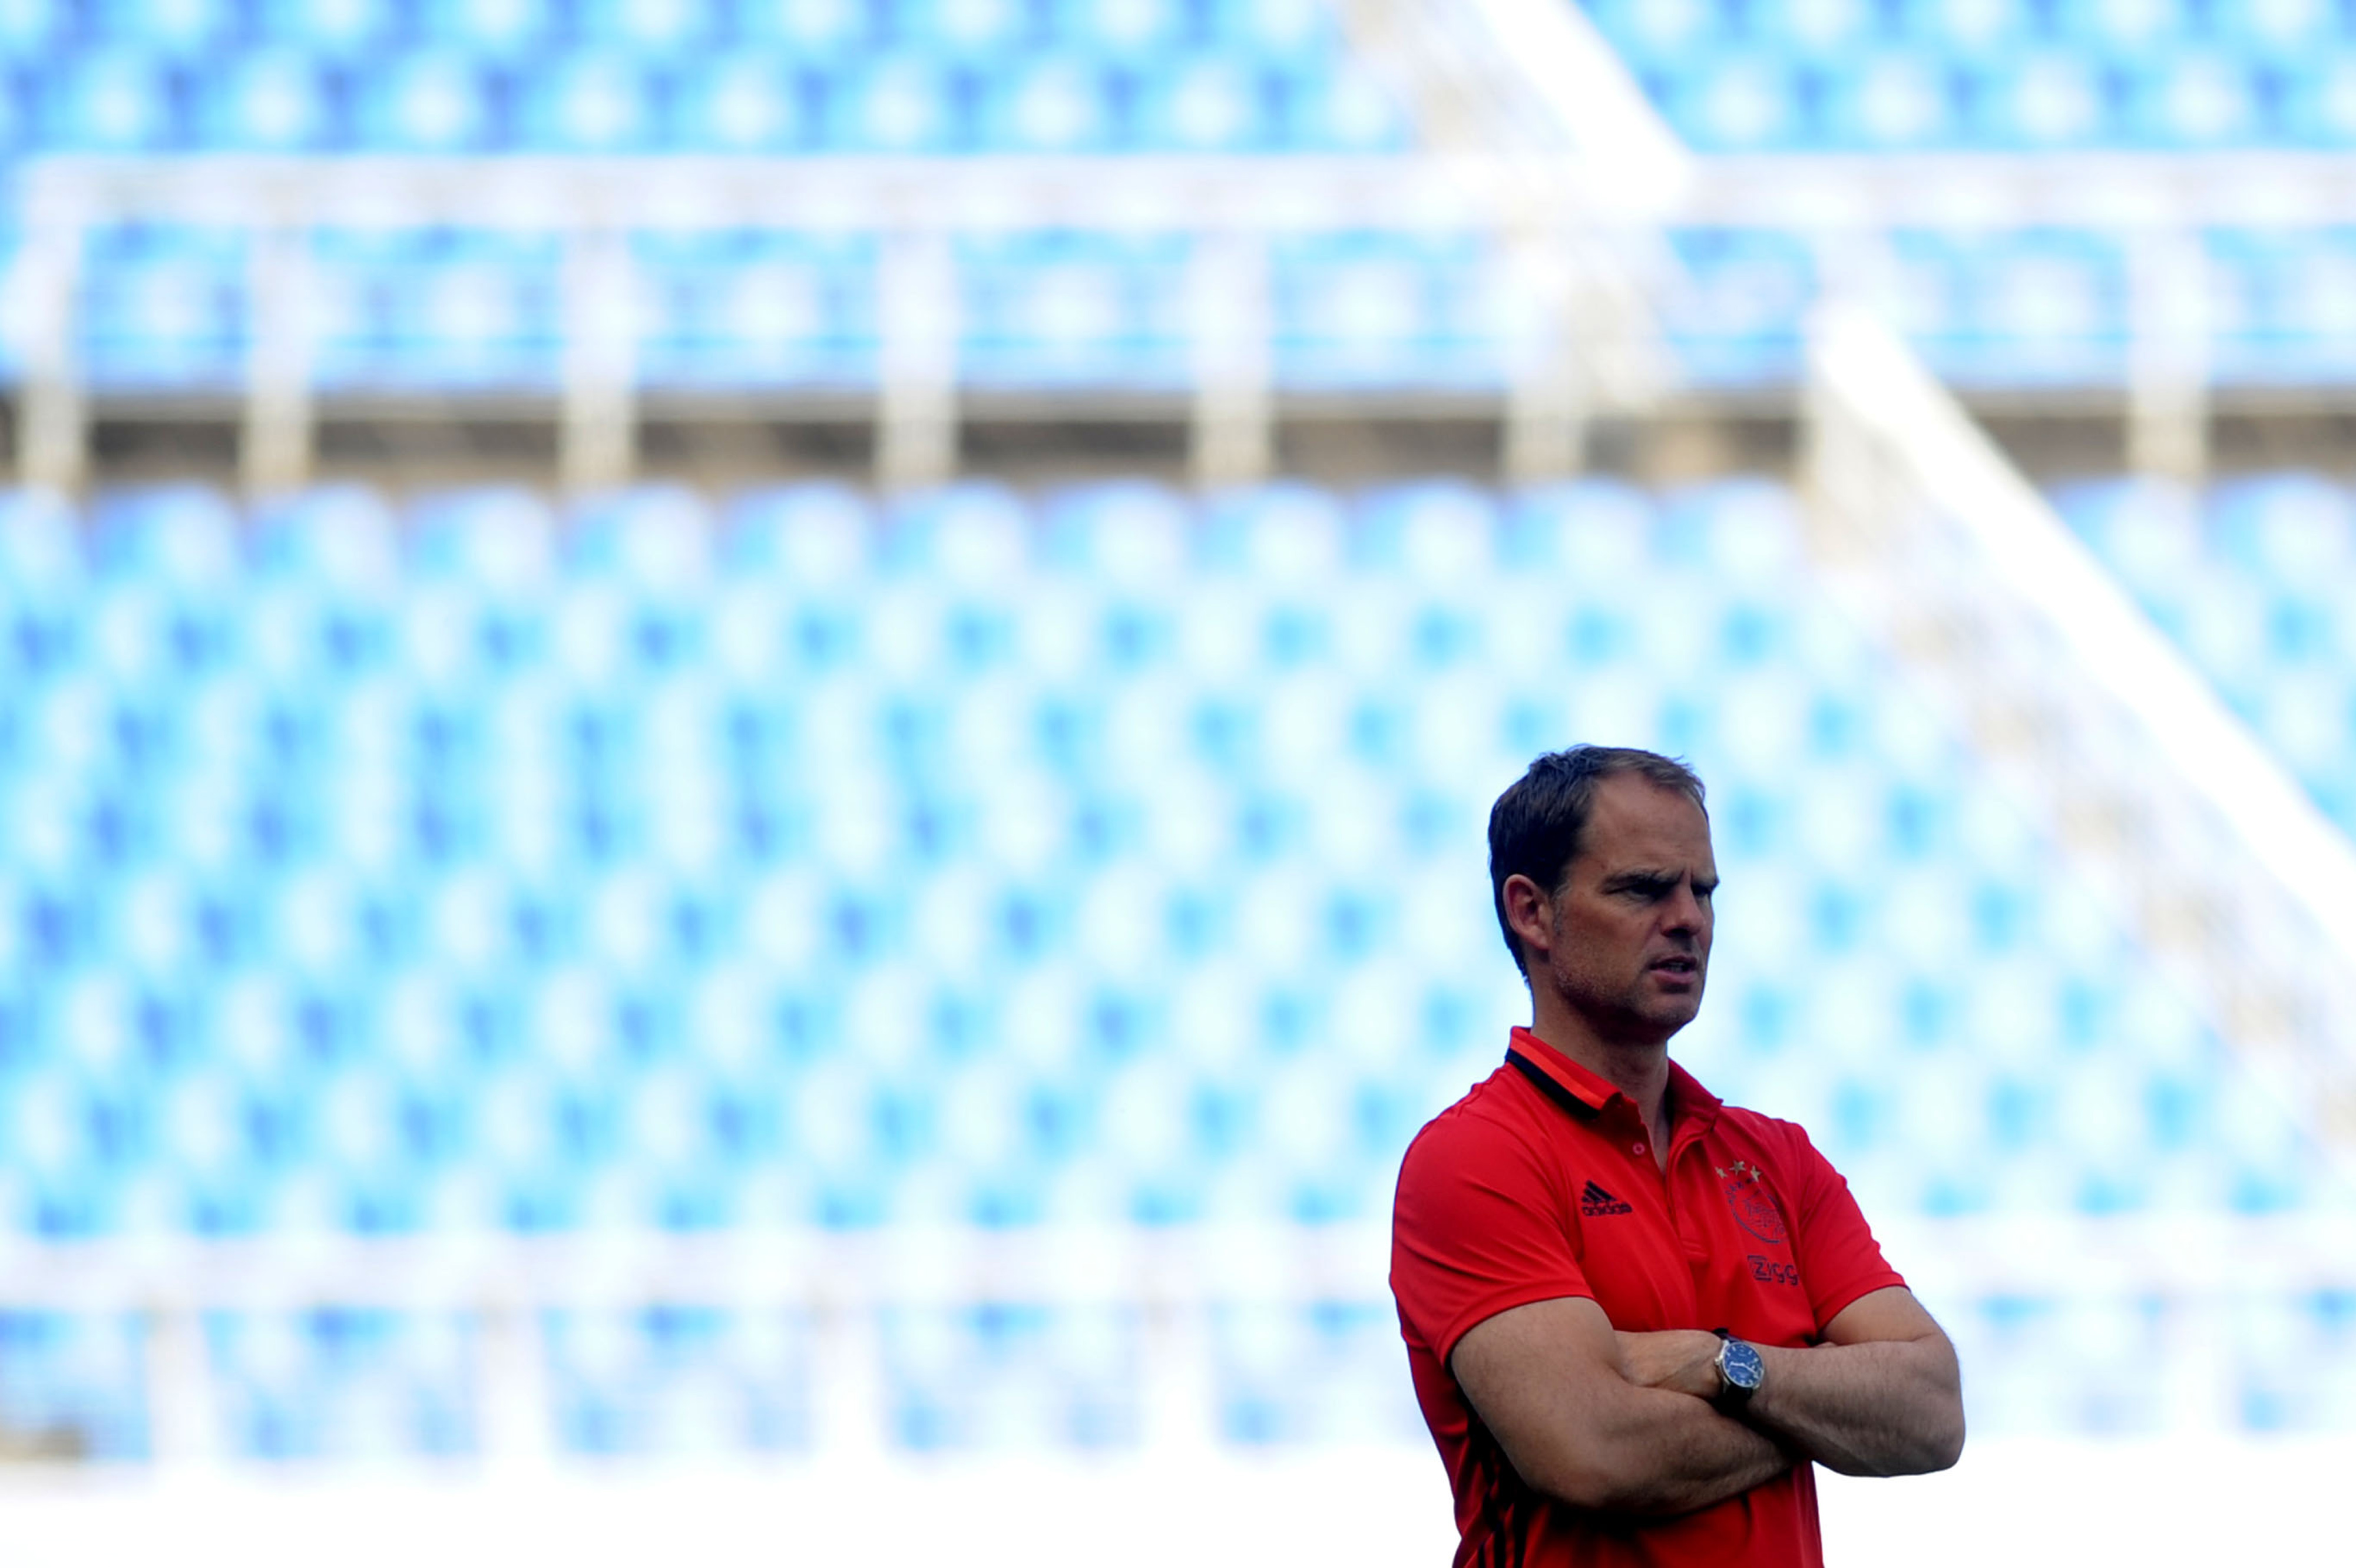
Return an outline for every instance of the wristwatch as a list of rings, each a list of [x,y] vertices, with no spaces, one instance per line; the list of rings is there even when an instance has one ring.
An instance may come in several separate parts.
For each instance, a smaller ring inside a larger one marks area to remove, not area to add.
[[[1754,1346],[1731,1335],[1728,1329],[1721,1327],[1713,1330],[1723,1341],[1714,1363],[1719,1378],[1719,1392],[1713,1403],[1725,1413],[1739,1414],[1763,1383],[1764,1363]]]

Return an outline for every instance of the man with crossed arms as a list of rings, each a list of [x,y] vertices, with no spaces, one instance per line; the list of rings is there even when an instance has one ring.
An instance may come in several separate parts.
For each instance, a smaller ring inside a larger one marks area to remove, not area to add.
[[[1505,1064],[1424,1128],[1405,1155],[1396,1199],[1392,1281],[1418,1397],[1451,1476],[1461,1537],[1456,1568],[1568,1564],[1821,1564],[1813,1463],[1868,1477],[1922,1473],[1952,1466],[1965,1440],[1958,1365],[1951,1343],[1883,1259],[1846,1184],[1797,1125],[1723,1104],[1668,1058],[1667,1040],[1697,1014],[1711,946],[1716,872],[1701,781],[1681,764],[1644,751],[1582,746],[1542,757],[1497,800],[1490,822],[1491,878],[1501,929],[1534,996],[1532,1025],[1514,1030]]]

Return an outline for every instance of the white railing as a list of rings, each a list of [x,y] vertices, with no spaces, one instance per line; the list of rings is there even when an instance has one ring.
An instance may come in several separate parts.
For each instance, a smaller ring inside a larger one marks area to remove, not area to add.
[[[28,164],[17,177],[18,220],[29,238],[12,286],[26,341],[21,477],[34,486],[71,489],[82,479],[89,412],[74,308],[88,235],[102,225],[135,220],[249,231],[252,322],[243,390],[242,463],[248,489],[267,494],[303,483],[312,450],[313,277],[302,235],[317,229],[452,226],[555,234],[562,243],[560,468],[568,488],[614,484],[634,468],[638,419],[629,232],[759,228],[874,236],[878,241],[877,479],[890,489],[939,481],[955,469],[959,372],[954,236],[1058,229],[1195,236],[1183,330],[1191,342],[1196,477],[1213,484],[1262,476],[1272,454],[1268,246],[1286,235],[1361,229],[1505,236],[1516,262],[1494,285],[1512,294],[1493,317],[1526,326],[1506,352],[1533,389],[1563,383],[1568,360],[1619,361],[1589,340],[1649,340],[1650,330],[1622,324],[1630,285],[1580,294],[1605,306],[1566,317],[1561,279],[1603,276],[1586,214],[1626,199],[1597,188],[1588,166],[1569,151],[1545,159],[1542,174],[1496,157],[1022,157],[968,159],[59,157]],[[1533,219],[1533,178],[1543,190],[1543,221]]]
[[[627,475],[635,465],[639,399],[628,327],[632,259],[614,236],[635,231],[748,226],[873,235],[884,242],[875,417],[879,478],[893,487],[937,480],[955,467],[960,385],[950,236],[1055,228],[1197,236],[1188,295],[1195,475],[1207,483],[1249,478],[1268,470],[1274,413],[1266,244],[1280,235],[1355,229],[1486,233],[1494,243],[1503,371],[1504,473],[1526,480],[1575,469],[1590,411],[1647,409],[1676,379],[1660,328],[1689,309],[1690,282],[1664,239],[1668,223],[1776,231],[1803,240],[1826,290],[1849,300],[1894,304],[1892,232],[1905,227],[1964,233],[2045,222],[2125,239],[2128,456],[2136,471],[2196,478],[2207,465],[2211,278],[2197,237],[2206,224],[2309,230],[2356,221],[2356,175],[2346,159],[2300,154],[1697,157],[1687,156],[1573,8],[1550,0],[1489,0],[1469,6],[1355,0],[1345,8],[1363,53],[1419,110],[1431,151],[1399,156],[830,158],[51,157],[21,166],[13,183],[16,221],[27,239],[7,287],[23,362],[18,468],[29,483],[73,489],[86,460],[90,398],[74,345],[85,235],[101,223],[142,220],[251,230],[251,332],[241,386],[245,479],[257,493],[301,483],[308,471],[314,420],[307,229],[448,224],[525,229],[563,236],[561,443],[565,482],[593,489]]]

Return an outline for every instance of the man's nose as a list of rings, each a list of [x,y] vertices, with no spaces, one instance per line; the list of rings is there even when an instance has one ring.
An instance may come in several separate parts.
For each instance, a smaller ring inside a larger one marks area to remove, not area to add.
[[[1705,918],[1700,901],[1689,882],[1681,885],[1672,897],[1668,909],[1666,929],[1671,932],[1695,933],[1701,929]]]

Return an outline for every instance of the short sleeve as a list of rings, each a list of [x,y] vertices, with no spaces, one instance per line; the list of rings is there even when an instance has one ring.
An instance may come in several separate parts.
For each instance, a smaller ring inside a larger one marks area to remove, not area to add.
[[[1537,1153],[1507,1127],[1458,1109],[1437,1119],[1414,1141],[1403,1161],[1395,1205],[1391,1282],[1403,1326],[1445,1365],[1462,1337],[1479,1322],[1519,1305],[1567,1296],[1591,1297],[1558,1197]]]
[[[1846,1180],[1796,1125],[1782,1123],[1791,1140],[1790,1156],[1797,1197],[1794,1240],[1795,1261],[1809,1292],[1811,1308],[1818,1332],[1849,1305],[1872,1291],[1905,1283],[1903,1278],[1888,1264]]]

